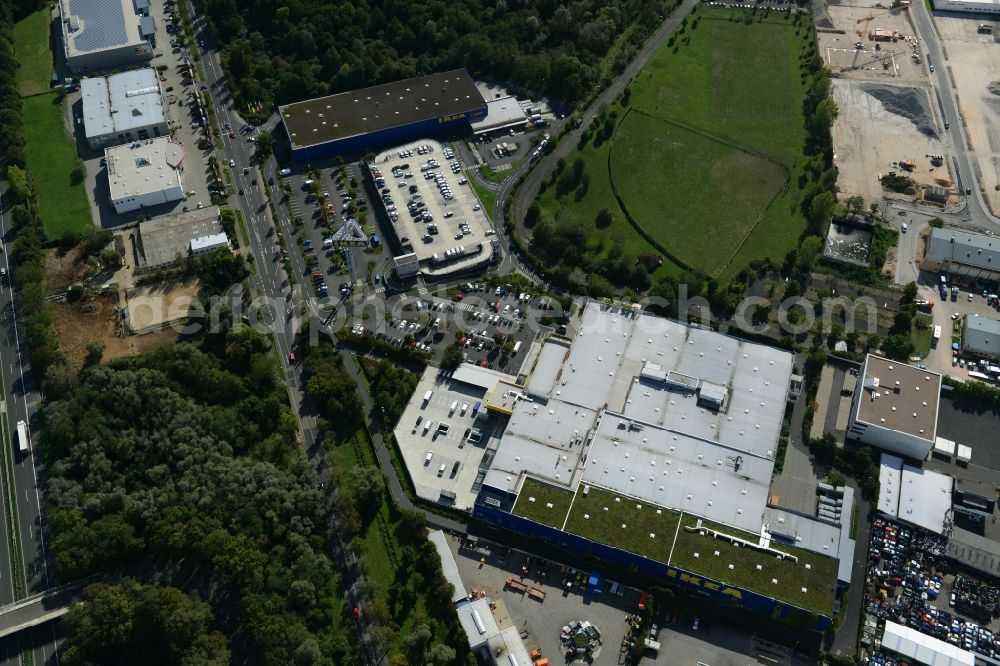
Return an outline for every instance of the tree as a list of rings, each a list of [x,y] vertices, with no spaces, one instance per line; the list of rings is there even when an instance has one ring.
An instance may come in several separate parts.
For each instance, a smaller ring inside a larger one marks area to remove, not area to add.
[[[101,359],[105,350],[105,346],[103,343],[93,340],[88,340],[85,347],[87,353],[86,358],[86,362],[88,365],[100,362]]]
[[[32,189],[28,174],[26,171],[11,163],[7,169],[7,180],[11,194],[15,203],[25,205],[30,201],[31,197]]]
[[[881,346],[883,352],[892,359],[900,361],[907,361],[914,351],[914,346],[906,336],[899,334],[893,334],[886,337]]]
[[[845,206],[849,213],[860,214],[865,210],[865,203],[863,197],[855,195],[848,198],[845,203]]]
[[[902,335],[907,335],[911,330],[914,316],[907,308],[902,308],[894,314],[892,332]]]
[[[432,633],[430,627],[425,623],[421,623],[416,625],[410,633],[402,639],[402,644],[411,664],[425,664],[425,656],[428,644],[432,637]]]
[[[929,225],[933,228],[943,228],[944,224],[944,220],[938,217],[935,217],[929,221]]]
[[[255,153],[258,163],[262,163],[268,159],[273,153],[273,135],[269,132],[260,132],[257,136]]]
[[[911,304],[915,302],[918,292],[918,288],[916,282],[911,281],[904,287],[901,302],[903,304]]]
[[[809,233],[815,235],[819,236],[832,216],[836,208],[836,200],[833,194],[828,191],[824,191],[814,196],[810,203],[808,216],[809,224]]]
[[[70,181],[73,186],[78,185],[84,181],[86,177],[86,170],[82,160],[78,159],[70,175]]]
[[[426,653],[426,662],[435,666],[446,666],[453,663],[456,657],[456,651],[451,647],[442,643],[433,645]]]
[[[812,269],[822,250],[823,243],[823,239],[818,236],[812,235],[805,238],[801,243],[796,252],[796,264],[804,271],[808,271]]]
[[[596,224],[597,228],[602,229],[608,227],[611,223],[613,219],[612,212],[606,207],[600,210],[596,217]]]

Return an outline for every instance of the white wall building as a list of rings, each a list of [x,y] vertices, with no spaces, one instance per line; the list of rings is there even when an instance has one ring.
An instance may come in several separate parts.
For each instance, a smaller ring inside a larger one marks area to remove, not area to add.
[[[198,237],[190,240],[190,256],[197,256],[209,253],[224,247],[229,247],[228,236],[223,232]]]
[[[935,443],[941,380],[940,374],[869,354],[860,374],[861,380],[854,396],[848,428],[848,436],[893,453],[919,460],[926,458]]]
[[[996,14],[1000,13],[1000,3],[995,0],[936,0],[934,3],[934,9],[942,11],[964,12],[980,14]]]
[[[125,72],[107,77],[93,77],[81,79],[82,113],[85,137],[92,149],[170,135],[157,72],[153,68]]]
[[[121,214],[183,199],[184,195],[181,173],[185,153],[183,146],[166,138],[158,138],[105,149],[110,197],[116,211]]]

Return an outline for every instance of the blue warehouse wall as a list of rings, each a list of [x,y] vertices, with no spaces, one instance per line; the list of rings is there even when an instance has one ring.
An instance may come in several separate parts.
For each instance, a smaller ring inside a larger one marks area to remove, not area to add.
[[[633,570],[655,581],[662,581],[708,597],[720,604],[744,608],[767,616],[773,619],[791,623],[821,632],[831,625],[832,619],[742,588],[729,586],[717,581],[617,548],[600,543],[522,518],[502,509],[484,504],[478,498],[472,513],[475,517],[493,525],[549,543],[561,548],[587,555],[608,564],[627,570]]]
[[[368,150],[405,143],[416,139],[428,137],[441,133],[467,129],[471,121],[485,116],[486,112],[485,108],[446,119],[436,118],[400,126],[320,144],[293,149],[293,159],[297,164],[313,160],[320,160],[351,153],[363,152]]]

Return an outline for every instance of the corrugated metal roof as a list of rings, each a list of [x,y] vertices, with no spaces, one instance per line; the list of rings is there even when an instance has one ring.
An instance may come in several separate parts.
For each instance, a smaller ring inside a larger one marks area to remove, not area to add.
[[[929,246],[926,253],[926,259],[942,262],[950,261],[1000,272],[1000,238],[994,236],[967,232],[954,229],[932,228]]]
[[[908,657],[928,666],[974,666],[975,660],[973,653],[962,649],[956,646],[900,624],[886,620],[882,643],[883,648],[898,654]]]
[[[964,349],[977,353],[992,355],[1000,354],[1000,320],[993,319],[976,315],[967,315],[965,322],[965,326],[962,344]]]
[[[456,609],[460,623],[466,634],[470,650],[475,650],[484,645],[492,638],[500,635],[500,630],[490,607],[491,600],[485,597],[459,605]]]
[[[457,601],[467,598],[468,594],[459,573],[457,563],[451,550],[447,542],[447,536],[442,530],[437,530],[428,534],[428,538],[435,547],[441,560],[443,574],[446,580],[452,584],[454,588],[452,596],[452,601]],[[487,610],[489,610],[488,603]]]

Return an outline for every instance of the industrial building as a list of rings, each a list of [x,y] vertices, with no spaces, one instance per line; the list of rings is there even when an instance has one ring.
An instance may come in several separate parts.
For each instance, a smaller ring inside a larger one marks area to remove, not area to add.
[[[155,50],[147,37],[149,20],[145,31],[141,25],[143,18],[131,0],[60,0],[58,4],[63,50],[67,65],[74,73],[105,70],[152,59]]]
[[[466,365],[421,394],[421,385],[396,428],[396,435],[418,493],[462,506],[472,497],[474,516],[486,522],[573,553],[586,553],[601,567],[630,570],[732,606],[821,630],[829,626],[838,579],[849,581],[854,544],[833,514],[844,504],[843,493],[825,499],[833,509],[812,514],[771,506],[769,489],[792,377],[793,357],[787,352],[643,313],[635,307],[591,301],[585,305],[571,340],[553,336],[530,348],[517,378]],[[454,434],[457,446],[432,436],[443,427],[446,438]]]
[[[878,501],[878,511],[892,519],[904,522],[938,534],[946,534],[951,524],[953,478],[942,473],[906,464],[900,457],[882,453],[879,474],[880,489]]]
[[[169,135],[169,128],[161,93],[160,84],[156,70],[148,68],[123,72],[106,77],[91,77],[82,79],[80,84],[84,133],[90,147],[95,150],[107,146]]]
[[[937,373],[869,354],[860,373],[860,387],[854,394],[848,428],[848,437],[893,453],[917,460],[925,459],[935,445],[941,382],[941,376]]]
[[[980,281],[993,282],[1000,280],[1000,237],[946,228],[931,228],[924,257],[920,265],[921,269],[937,273],[944,273]]]
[[[920,664],[927,666],[973,666],[977,663],[974,654],[950,643],[928,635],[910,627],[886,620],[881,643],[882,649],[910,660],[909,663]]]
[[[229,247],[228,239],[219,222],[220,210],[216,205],[205,208],[144,221],[139,224],[134,245],[136,253],[136,265],[148,268],[158,268],[194,256],[211,252],[224,247]]]
[[[957,12],[980,14],[1000,14],[1000,3],[995,0],[936,0],[934,4],[935,10]]]
[[[416,138],[442,133],[468,130],[470,122],[486,116],[488,106],[465,68],[399,81],[282,106],[279,110],[290,140],[293,159],[300,163],[412,140]]]
[[[963,352],[979,358],[993,360],[1000,360],[1000,320],[971,314],[964,317],[962,324],[961,347]]]
[[[166,138],[157,138],[105,149],[110,198],[117,213],[121,214],[183,199],[184,193],[181,177],[185,152],[183,146]]]
[[[522,129],[526,123],[530,123],[530,114],[526,114],[526,110],[518,99],[512,96],[508,96],[487,101],[487,113],[483,118],[472,123],[471,128],[474,135],[513,128]]]

